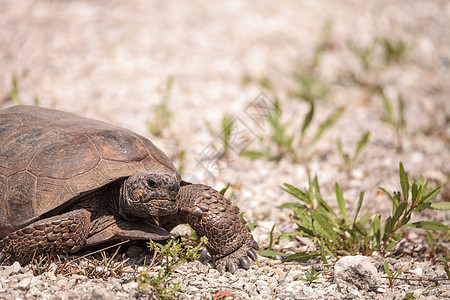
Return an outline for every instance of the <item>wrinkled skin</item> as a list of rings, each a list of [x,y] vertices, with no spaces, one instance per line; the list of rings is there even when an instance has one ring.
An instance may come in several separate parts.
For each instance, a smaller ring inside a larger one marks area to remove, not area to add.
[[[240,267],[246,269],[250,267],[250,259],[256,260],[257,256],[253,250],[258,247],[237,208],[215,190],[205,185],[182,182],[177,172],[148,172],[135,174],[120,182],[116,182],[97,191],[84,196],[62,211],[56,211],[39,220],[11,233],[0,241],[0,263],[9,264],[16,260],[23,264],[28,262],[36,255],[47,253],[54,254],[65,252],[75,252],[81,249],[123,239],[151,239],[158,240],[170,238],[169,231],[178,224],[189,224],[199,235],[208,237],[207,249],[212,256],[213,262],[220,272],[229,271],[233,273]]]

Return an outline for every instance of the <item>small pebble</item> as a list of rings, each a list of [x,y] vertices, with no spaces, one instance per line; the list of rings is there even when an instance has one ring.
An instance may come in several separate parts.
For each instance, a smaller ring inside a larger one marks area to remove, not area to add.
[[[418,267],[414,269],[413,268],[412,272],[417,275],[420,276],[422,276],[423,273],[423,269],[420,267]]]
[[[25,277],[27,278],[25,278],[19,282],[18,288],[23,291],[27,291],[30,287],[31,283],[31,278]]]
[[[15,261],[11,266],[7,267],[6,273],[7,275],[5,276],[13,275],[19,273],[20,270],[21,272],[21,267],[19,262]]]

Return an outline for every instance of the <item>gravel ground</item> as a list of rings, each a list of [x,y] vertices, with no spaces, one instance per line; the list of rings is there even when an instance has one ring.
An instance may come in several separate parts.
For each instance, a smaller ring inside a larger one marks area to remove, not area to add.
[[[450,4],[443,0],[415,1],[275,1],[210,1],[206,4],[200,1],[50,1],[0,0],[0,109],[15,104],[10,96],[15,78],[21,103],[32,105],[37,98],[40,106],[65,110],[131,129],[150,138],[184,169],[184,176],[220,189],[230,182],[235,188],[234,201],[249,220],[258,224],[253,236],[262,245],[267,244],[270,229],[276,222],[276,231],[290,230],[289,212],[275,207],[293,199],[279,188],[284,181],[305,188],[308,172],[318,175],[324,198],[334,206],[334,183],[339,181],[351,211],[361,190],[366,190],[364,211],[386,216],[392,209],[387,198],[378,192],[378,186],[398,191],[398,162],[402,161],[410,176],[428,178],[433,186],[444,186],[437,201],[449,201],[450,147],[450,84]],[[196,299],[211,298],[219,290],[231,290],[235,299],[328,299],[373,298],[402,299],[408,291],[418,299],[442,299],[449,296],[447,280],[429,281],[444,278],[443,265],[427,263],[423,256],[389,261],[395,269],[404,269],[406,274],[423,280],[399,281],[390,289],[385,278],[374,291],[342,288],[333,279],[333,272],[319,263],[313,265],[324,271],[319,284],[308,286],[300,279],[310,264],[287,264],[263,258],[248,271],[221,275],[207,263],[192,262],[181,266],[171,280],[181,283],[182,296]],[[286,157],[277,162],[262,160],[251,161],[232,152],[225,158],[217,159],[212,153],[221,148],[221,140],[209,133],[207,122],[218,133],[223,114],[234,115],[239,133],[233,135],[232,150],[258,149],[260,139],[267,139],[271,132],[267,124],[255,115],[257,104],[271,103],[277,96],[282,104],[283,118],[289,125],[290,134],[296,132],[308,111],[308,105],[294,96],[295,83],[292,73],[310,60],[328,21],[331,31],[318,71],[330,84],[330,91],[325,99],[317,103],[316,115],[311,127],[316,128],[334,108],[342,108],[343,116],[308,152],[308,157],[297,164]],[[50,271],[34,277],[28,265],[23,268],[16,266],[0,268],[0,298],[94,299],[149,298],[150,291],[139,291],[132,275],[104,280],[87,278],[81,275],[63,276]],[[406,40],[412,46],[406,58],[386,67],[375,67],[367,72],[362,71],[346,45],[350,40],[366,46],[375,36]],[[402,135],[402,151],[396,151],[398,139],[392,126],[383,121],[384,111],[381,98],[358,85],[342,79],[346,70],[353,70],[356,77],[377,83],[394,100],[400,93],[405,100],[406,133]],[[160,136],[151,136],[145,121],[155,119],[155,109],[164,95],[168,78],[174,78],[168,108],[173,114],[170,124],[164,128]],[[351,152],[364,131],[371,132],[369,144],[361,153],[349,175],[345,172],[336,147],[336,138],[341,137],[345,151]],[[418,216],[448,224],[449,213],[434,212]],[[278,249],[289,249],[300,245],[283,241]],[[423,235],[411,233],[409,237],[423,244]],[[382,275],[379,259],[375,256],[375,266]],[[178,156],[183,150],[185,154],[183,161]],[[185,228],[178,228],[181,234],[187,233]]]

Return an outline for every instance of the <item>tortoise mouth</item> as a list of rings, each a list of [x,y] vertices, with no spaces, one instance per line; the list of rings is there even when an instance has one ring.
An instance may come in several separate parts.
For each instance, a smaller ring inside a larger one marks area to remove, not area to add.
[[[147,203],[151,202],[155,202],[156,203],[151,203],[158,207],[161,206],[165,207],[172,206],[177,206],[177,202],[176,200],[158,199],[153,199],[152,201],[148,201]]]
[[[164,216],[173,214],[177,212],[178,208],[178,204],[176,201],[166,200],[156,200],[149,203],[142,203],[142,205],[146,207],[151,213],[152,215],[157,216]]]
[[[170,199],[168,197],[158,196],[160,197],[156,197],[144,199],[141,201],[138,202],[144,203],[148,203],[156,201],[160,202],[171,203],[176,202],[177,200],[176,198]]]

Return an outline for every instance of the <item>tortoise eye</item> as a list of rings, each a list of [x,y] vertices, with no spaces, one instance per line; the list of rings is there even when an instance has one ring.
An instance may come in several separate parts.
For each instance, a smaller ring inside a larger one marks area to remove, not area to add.
[[[150,188],[156,188],[157,186],[157,184],[154,180],[150,179],[147,181],[147,183]]]

